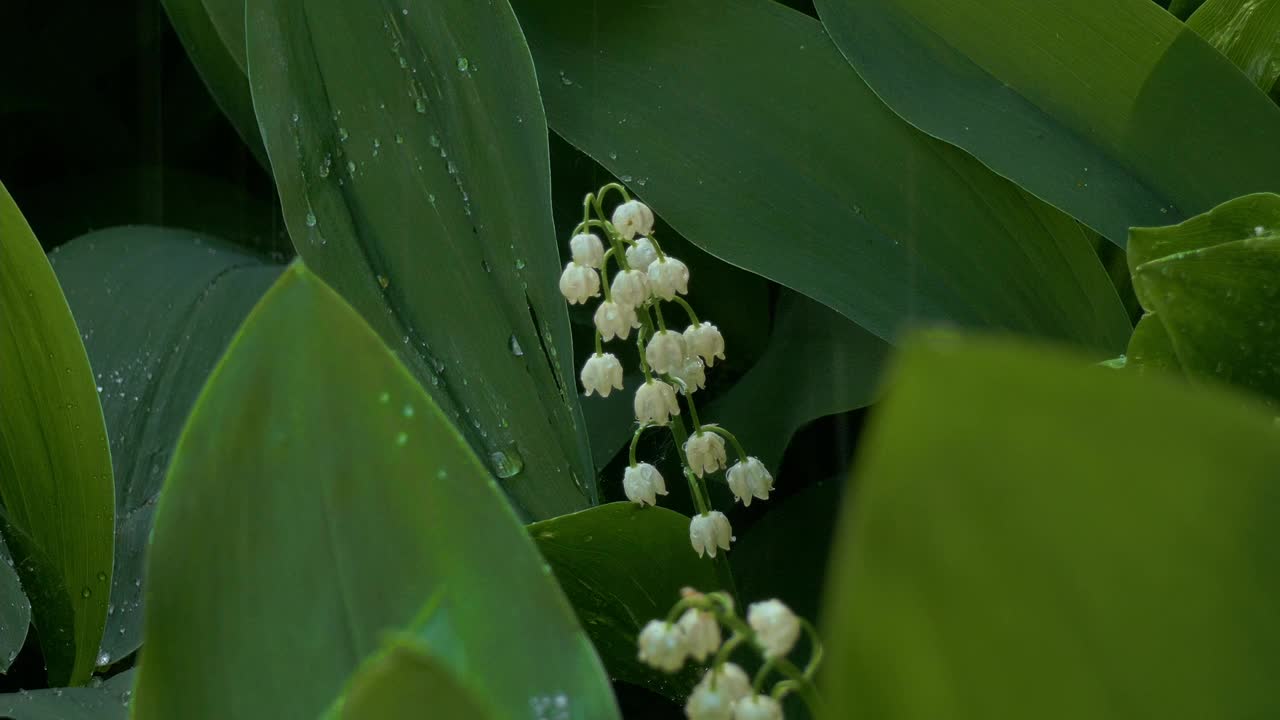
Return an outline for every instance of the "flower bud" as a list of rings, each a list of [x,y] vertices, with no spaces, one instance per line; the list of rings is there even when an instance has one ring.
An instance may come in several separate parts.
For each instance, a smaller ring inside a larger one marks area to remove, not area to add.
[[[800,625],[797,617],[786,605],[775,599],[751,604],[748,609],[748,623],[755,632],[757,644],[761,647],[765,658],[782,657],[788,654],[794,647],[800,632]]]
[[[580,377],[585,393],[588,397],[594,391],[602,397],[608,397],[613,389],[623,390],[623,370],[616,356],[610,353],[597,353],[589,357],[581,370]]]
[[[731,720],[736,703],[750,695],[752,691],[750,679],[742,668],[733,663],[729,662],[721,666],[708,671],[696,686],[686,702],[685,710],[687,717],[693,720]]]
[[[602,267],[604,250],[601,239],[593,233],[581,233],[572,237],[570,241],[570,248],[573,262],[593,268],[598,268]]]
[[[627,270],[619,272],[615,275],[611,285],[611,299],[618,304],[635,307],[640,305],[649,299],[650,292],[647,274],[637,270]]]
[[[575,262],[571,262],[566,265],[559,282],[559,287],[562,294],[570,304],[578,304],[585,303],[587,299],[599,295],[600,281],[597,273],[594,269]]]
[[[689,353],[702,357],[708,367],[713,367],[715,359],[725,360],[724,352],[725,346],[724,338],[716,326],[706,321],[690,326],[684,331],[683,336]]]
[[[726,473],[726,479],[733,494],[746,506],[750,505],[753,497],[766,501],[773,488],[773,478],[760,460],[754,457],[749,457],[744,461],[740,461],[731,466]]]
[[[719,649],[721,642],[720,624],[713,613],[691,607],[680,617],[678,624],[685,634],[690,657],[699,662],[704,661],[707,656]]]
[[[692,517],[690,527],[690,541],[700,558],[704,553],[714,558],[717,552],[717,547],[728,550],[733,539],[731,526],[727,518],[720,511],[712,511]]]
[[[619,205],[612,214],[612,223],[625,240],[629,240],[638,235],[647,235],[652,231],[654,220],[652,211],[644,204],[636,200],[632,200]]]
[[[654,372],[661,374],[665,374],[684,369],[685,345],[682,336],[678,333],[666,330],[662,330],[654,334],[646,346],[645,357],[649,365]]]
[[[627,499],[641,506],[647,505],[656,505],[656,495],[668,495],[664,480],[656,467],[648,463],[639,463],[624,470],[623,486]]]
[[[702,360],[695,356],[686,357],[682,368],[668,372],[671,377],[680,381],[678,388],[680,393],[686,395],[704,388],[706,383],[705,371]]]
[[[686,440],[684,448],[690,469],[699,477],[715,472],[725,467],[727,459],[724,439],[716,433],[708,430],[698,430]]]
[[[669,255],[664,258],[659,258],[649,265],[647,271],[649,278],[650,289],[653,296],[666,300],[672,300],[676,294],[688,294],[689,271],[686,265],[677,259]]]
[[[617,337],[621,339],[627,339],[632,329],[640,327],[640,323],[636,314],[634,307],[622,305],[612,301],[605,301],[599,305],[594,315],[594,322],[603,339],[607,341]]]
[[[780,703],[767,695],[753,695],[740,699],[735,706],[733,720],[783,720],[783,715]]]
[[[680,411],[676,398],[675,392],[671,385],[663,381],[651,379],[640,386],[636,393],[634,401],[634,408],[638,423],[665,426],[669,421],[671,416],[678,415]]]
[[[688,650],[683,632],[674,624],[659,620],[651,620],[642,630],[638,638],[638,659],[654,668],[670,672],[674,672],[680,669],[684,662]]]
[[[634,244],[626,249],[625,255],[628,265],[633,269],[645,272],[648,268],[658,257],[656,248],[649,237],[640,237]]]

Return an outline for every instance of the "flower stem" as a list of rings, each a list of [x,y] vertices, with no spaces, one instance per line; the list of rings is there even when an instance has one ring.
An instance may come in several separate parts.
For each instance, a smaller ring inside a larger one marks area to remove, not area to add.
[[[703,431],[704,427],[700,421],[692,395],[692,391],[687,389],[684,397],[689,408],[695,433],[699,433]]]
[[[635,467],[637,463],[636,457],[637,445],[643,431],[649,427],[647,423],[639,425],[634,433],[630,444],[629,453],[629,467]]]
[[[741,461],[745,461],[748,457],[740,443],[734,434],[722,427],[718,426],[709,426],[706,429],[728,439],[732,444]]]
[[[677,303],[683,307],[690,320],[692,325],[697,326],[701,324],[696,314],[690,305],[682,298],[677,295],[673,295],[673,301]]]
[[[595,354],[598,356],[603,354],[602,341],[602,337],[598,329],[594,333],[595,350]]]

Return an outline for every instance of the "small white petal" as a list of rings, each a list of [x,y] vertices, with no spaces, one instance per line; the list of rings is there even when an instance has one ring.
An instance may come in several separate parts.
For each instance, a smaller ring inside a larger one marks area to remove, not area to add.
[[[602,243],[599,237],[593,233],[582,233],[572,237],[570,241],[570,248],[573,261],[582,265],[594,268],[600,268],[602,264],[604,251]]]
[[[693,547],[700,557],[705,553],[714,559],[717,553],[717,548],[729,549],[732,533],[728,519],[719,510],[710,512],[692,517],[690,525],[690,540]]]
[[[735,706],[733,720],[783,720],[783,714],[781,706],[777,701],[766,695],[754,695],[738,701]]]
[[[642,630],[638,638],[638,659],[655,668],[669,672],[676,672],[683,664],[688,651],[683,632],[674,624],[652,619]]]
[[[652,231],[654,220],[652,212],[647,206],[636,200],[632,200],[619,205],[614,211],[611,219],[614,226],[624,239],[630,240],[637,235],[647,235]]]
[[[749,457],[744,461],[736,462],[726,473],[726,479],[732,492],[746,506],[750,505],[753,497],[763,500],[767,500],[773,488],[773,478],[763,464],[756,457]]]
[[[750,695],[752,691],[751,679],[740,666],[732,662],[726,662],[717,669],[708,670],[699,681],[698,686],[714,687],[724,692],[728,698],[735,702]]]
[[[611,285],[611,297],[613,301],[621,305],[626,305],[634,307],[644,303],[650,296],[648,278],[646,274],[635,269],[620,272],[615,275]]]
[[[562,294],[570,304],[578,304],[585,303],[587,299],[599,295],[600,286],[599,274],[593,269],[575,262],[570,262],[566,267],[560,278],[559,287]]]
[[[716,359],[725,360],[725,343],[722,335],[714,324],[707,322],[702,322],[696,325],[689,326],[683,334],[689,353],[702,357],[708,367],[712,367]]]
[[[628,247],[625,253],[626,260],[630,268],[644,272],[658,257],[656,249],[649,237],[641,237],[635,241],[635,245]]]
[[[726,466],[727,459],[724,439],[716,433],[708,430],[699,430],[687,439],[684,448],[690,469],[699,477],[718,471]]]
[[[653,296],[667,300],[672,300],[676,294],[688,294],[689,271],[686,265],[677,259],[668,255],[653,262],[647,269],[649,280],[650,289]]]
[[[664,374],[683,369],[685,358],[685,346],[683,338],[679,333],[665,330],[655,333],[646,346],[645,355],[646,360],[653,371],[660,374]]]
[[[708,655],[715,652],[721,646],[721,635],[719,623],[714,614],[706,611],[691,608],[680,617],[678,624],[685,633],[690,657],[699,662],[704,661]]]
[[[756,639],[766,658],[785,656],[793,649],[800,633],[800,625],[798,619],[786,605],[775,599],[751,604],[748,609],[748,623],[756,633]]]
[[[627,339],[632,329],[640,327],[640,323],[633,307],[623,305],[610,301],[605,301],[599,305],[594,315],[594,322],[603,339],[607,341],[617,337],[621,339]]]
[[[586,395],[590,395],[594,392],[603,397],[608,397],[614,389],[623,390],[623,373],[621,365],[617,358],[611,353],[592,354],[585,363],[580,374],[580,378]]]
[[[641,506],[648,505],[656,505],[656,495],[668,495],[663,478],[655,466],[647,463],[639,463],[624,470],[623,487],[628,500]]]
[[[634,401],[634,408],[637,420],[640,424],[666,425],[672,416],[679,414],[679,407],[677,402],[674,388],[668,383],[658,380],[649,380],[638,388]]]
[[[695,356],[690,356],[685,359],[684,365],[681,369],[668,372],[671,377],[680,381],[679,389],[680,393],[686,395],[706,387],[706,378],[704,365],[701,359]]]

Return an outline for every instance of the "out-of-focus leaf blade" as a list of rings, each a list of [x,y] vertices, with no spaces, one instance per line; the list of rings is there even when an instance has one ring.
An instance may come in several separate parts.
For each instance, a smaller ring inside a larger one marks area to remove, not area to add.
[[[1280,3],[1275,0],[1210,0],[1199,7],[1186,22],[1187,26],[1198,33],[1230,60],[1264,92],[1270,92],[1280,77]]]
[[[429,651],[410,640],[396,642],[382,654],[370,660],[357,673],[343,701],[340,717],[344,720],[417,720],[426,716],[443,718],[463,718],[481,720],[500,717],[485,704],[483,697],[466,687],[449,671],[432,658]],[[548,700],[546,709],[557,710],[567,708],[568,698],[562,696]]]

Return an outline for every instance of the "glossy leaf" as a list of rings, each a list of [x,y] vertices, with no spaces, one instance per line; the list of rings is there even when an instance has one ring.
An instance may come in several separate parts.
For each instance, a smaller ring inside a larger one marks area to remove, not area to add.
[[[444,718],[495,718],[499,716],[486,706],[483,697],[463,685],[458,678],[432,658],[429,649],[420,647],[411,641],[398,641],[359,670],[346,694],[340,715],[343,720],[416,720],[425,716]],[[567,709],[569,700],[564,695],[546,700],[546,709]],[[548,716],[537,711],[544,703],[529,707],[536,717]]]
[[[721,399],[707,408],[706,416],[734,431],[748,453],[759,457],[775,474],[791,436],[805,424],[820,417],[863,407],[873,402],[879,374],[890,346],[829,308],[794,293],[780,299],[774,329],[766,352],[745,376]]]
[[[21,649],[27,637],[31,619],[31,605],[23,590],[11,556],[6,547],[0,543],[0,585],[0,672],[7,671]]]
[[[200,389],[245,316],[283,269],[213,237],[177,229],[149,227],[121,227],[90,233],[58,248],[49,256],[77,320],[92,365],[111,442],[116,491],[115,573],[112,580],[109,613],[100,652],[114,661],[136,650],[141,643],[143,559],[162,480],[181,429]]]
[[[692,664],[676,676],[657,671],[638,661],[636,640],[643,625],[652,619],[665,617],[686,586],[707,592],[725,588],[712,563],[696,556],[689,542],[689,518],[662,507],[641,508],[629,502],[618,502],[528,525],[528,530],[573,605],[579,620],[600,655],[611,677],[647,688],[681,703],[701,675]]]
[[[1251,192],[1280,190],[1280,110],[1199,36],[1149,0],[1079,0],[1028,4],[1020,0],[819,0],[815,3],[832,38],[865,80],[894,111],[929,134],[959,146],[996,171],[1123,246],[1130,226],[1165,224],[1205,211],[1228,199]]]
[[[617,717],[600,662],[491,476],[442,413],[366,323],[317,277],[298,263],[286,271],[249,316],[199,397],[178,443],[157,512],[145,587],[145,650],[137,686],[135,718],[314,718],[326,709],[363,660],[380,648],[383,633],[411,627],[444,666],[475,681],[475,688],[505,715],[526,715],[532,698],[570,697],[572,719]],[[192,672],[192,648],[198,648],[198,672]]]
[[[1158,316],[1153,313],[1147,313],[1140,319],[1131,338],[1123,366],[1142,372],[1175,372],[1180,374],[1184,369],[1178,359],[1167,330]]]
[[[626,29],[626,42],[597,31],[595,16],[572,3],[519,0],[515,4],[533,50],[552,128],[628,183],[683,236],[718,257],[779,282],[829,306],[880,337],[892,340],[905,323],[930,320],[995,327],[1066,339],[1106,352],[1117,353],[1130,332],[1114,291],[1076,224],[993,174],[964,153],[920,133],[889,111],[844,61],[815,20],[765,0],[616,4],[609,9],[608,27]]]
[[[126,720],[129,715],[135,671],[129,670],[85,688],[53,688],[0,695],[0,716],[8,720]]]
[[[1187,27],[1199,33],[1205,40],[1233,62],[1251,80],[1264,92],[1271,91],[1280,75],[1280,3],[1275,0],[1210,0],[1199,7],[1186,22]]]
[[[113,492],[111,458],[89,361],[68,305],[39,243],[6,190],[0,184],[0,368],[0,466],[1,530],[31,604],[51,685],[83,684],[92,674],[107,614],[109,581],[112,572]]]
[[[504,0],[481,7],[467,1],[394,0],[384,6],[331,0],[249,0],[247,21],[251,84],[291,236],[301,257],[355,306],[404,361],[491,467],[523,515],[539,519],[583,508],[595,500],[591,459],[578,404],[565,300],[558,293],[559,262],[551,219],[546,129],[528,52],[514,17]]]
[[[1270,671],[1280,659],[1280,625],[1273,608],[1280,580],[1271,560],[1278,533],[1280,445],[1271,413],[1237,396],[1191,388],[1181,383],[1088,366],[1082,359],[1006,341],[941,338],[905,350],[862,447],[855,477],[857,492],[847,496],[822,620],[829,658],[821,679],[833,718],[860,716],[883,720],[989,718],[1273,717],[1280,709]]]
[[[1130,235],[1129,260],[1138,299],[1162,324],[1177,362],[1192,379],[1211,379],[1234,384],[1255,392],[1274,407],[1280,406],[1280,328],[1275,312],[1280,303],[1280,195],[1258,194],[1233,200],[1176,226],[1157,228],[1134,228]]]

